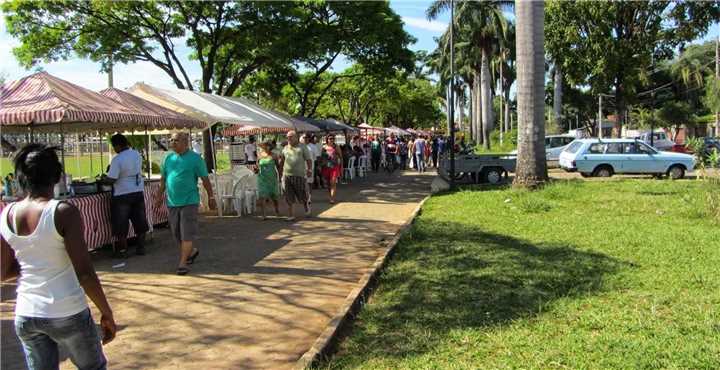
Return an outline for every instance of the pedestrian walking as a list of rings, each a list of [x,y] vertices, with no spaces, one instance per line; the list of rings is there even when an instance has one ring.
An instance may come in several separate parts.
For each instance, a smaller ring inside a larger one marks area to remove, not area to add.
[[[115,240],[114,251],[116,257],[127,258],[127,237],[129,230],[129,222],[132,222],[133,228],[136,235],[137,246],[135,251],[137,255],[145,255],[145,235],[149,230],[146,214],[144,195],[144,180],[142,174],[142,157],[139,152],[129,147],[129,143],[126,137],[121,134],[111,136],[111,143],[116,154],[111,161],[107,175],[102,178],[100,182],[113,185],[113,195],[111,199],[111,218],[112,230]]]
[[[423,136],[421,135],[414,141],[412,151],[414,154],[415,164],[417,169],[419,173],[425,172],[425,152],[427,144]]]
[[[312,136],[307,134],[303,134],[300,139],[300,143],[306,146],[309,152],[311,157],[310,168],[310,175],[306,179],[307,183],[306,187],[307,197],[307,201],[308,205],[312,204],[312,190],[315,177],[314,175],[315,171],[315,165],[317,158],[320,154],[321,150],[314,144],[314,140]]]
[[[334,204],[336,200],[337,184],[338,179],[341,177],[343,170],[343,155],[341,150],[335,142],[335,135],[328,135],[326,138],[326,142],[323,148],[322,159],[323,166],[322,171],[323,176],[328,185],[329,193],[329,203]]]
[[[285,196],[288,207],[288,221],[294,221],[294,203],[302,204],[305,210],[305,215],[310,217],[311,209],[307,201],[307,193],[306,189],[307,183],[307,177],[312,176],[311,168],[312,157],[307,147],[299,142],[299,138],[294,130],[287,133],[288,145],[283,148],[282,155],[282,166],[283,170],[282,179],[283,192]]]
[[[275,215],[279,217],[279,206],[278,201],[279,195],[279,178],[277,169],[277,165],[279,160],[271,151],[271,144],[267,142],[259,145],[258,157],[258,173],[257,177],[258,191],[258,196],[263,220],[267,220],[265,206],[267,202],[272,202],[275,211]]]
[[[432,164],[434,168],[438,168],[438,157],[440,149],[439,141],[438,137],[433,137],[433,138],[431,142],[431,148]]]
[[[161,172],[160,194],[167,192],[167,202],[169,213],[169,223],[172,234],[180,249],[180,257],[176,273],[180,275],[186,275],[190,270],[188,265],[193,263],[199,254],[199,249],[193,245],[198,232],[198,209],[200,198],[197,184],[200,177],[207,193],[209,209],[216,209],[215,200],[212,187],[208,178],[208,172],[204,161],[201,156],[189,149],[188,135],[184,133],[177,133],[172,135],[169,143],[173,151],[166,156]]]
[[[379,138],[376,136],[372,138],[370,145],[371,163],[372,171],[376,173],[379,171],[381,161],[382,153],[382,146]]]
[[[399,165],[401,170],[405,170],[407,167],[409,146],[405,138],[401,138],[399,139],[398,148],[400,160],[400,164]]]
[[[54,187],[61,179],[62,167],[54,148],[39,144],[30,144],[19,150],[14,159],[15,172],[20,184],[27,196],[22,200],[5,207],[0,216],[0,280],[4,281],[18,276],[15,310],[15,331],[22,345],[27,366],[30,370],[59,369],[59,346],[66,350],[72,362],[78,369],[106,369],[107,364],[93,319],[86,300],[86,294],[99,310],[101,315],[102,343],[107,344],[115,338],[116,326],[112,311],[92,264],[84,238],[80,212],[74,205],[53,199]]]
[[[249,139],[249,143],[244,146],[244,151],[246,158],[246,164],[249,165],[255,165],[257,161],[257,148],[255,142],[256,140],[254,136],[250,136]]]

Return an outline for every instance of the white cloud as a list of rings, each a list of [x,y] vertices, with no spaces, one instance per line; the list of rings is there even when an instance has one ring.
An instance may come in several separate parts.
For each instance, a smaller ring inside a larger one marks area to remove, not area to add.
[[[409,17],[402,17],[402,19],[406,25],[412,27],[440,33],[444,32],[447,28],[448,24],[443,22],[432,20],[434,21],[429,21],[423,18]]]

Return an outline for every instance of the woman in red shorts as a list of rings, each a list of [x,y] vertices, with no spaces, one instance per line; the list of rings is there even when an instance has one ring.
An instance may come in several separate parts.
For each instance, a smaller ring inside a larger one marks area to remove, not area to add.
[[[342,162],[343,164],[342,152],[337,144],[335,144],[335,135],[328,135],[324,146],[323,147],[321,158],[322,169],[321,170],[322,176],[329,185],[328,190],[329,188],[330,202],[331,204],[335,203],[337,181],[342,174]]]

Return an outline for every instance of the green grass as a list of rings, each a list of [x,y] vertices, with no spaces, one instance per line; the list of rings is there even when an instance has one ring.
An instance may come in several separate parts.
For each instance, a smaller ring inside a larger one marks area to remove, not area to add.
[[[623,180],[606,182],[559,182],[535,192],[498,189],[483,191],[461,191],[431,198],[381,277],[376,291],[357,317],[348,337],[340,344],[338,354],[320,367],[374,369],[518,369],[638,369],[675,368],[720,369],[720,230],[705,205],[708,191],[720,192],[698,181]]]
[[[107,154],[101,158],[103,162],[101,166],[99,153],[92,156],[86,154],[78,158],[74,156],[66,156],[65,161],[66,171],[75,178],[81,178],[86,177],[93,178],[97,175],[104,173],[104,169],[109,165]],[[229,155],[227,151],[219,151],[217,155],[218,170],[223,171],[230,168]],[[14,170],[11,159],[5,158],[0,158],[0,174],[3,177]],[[160,164],[161,158],[152,157],[154,163]]]

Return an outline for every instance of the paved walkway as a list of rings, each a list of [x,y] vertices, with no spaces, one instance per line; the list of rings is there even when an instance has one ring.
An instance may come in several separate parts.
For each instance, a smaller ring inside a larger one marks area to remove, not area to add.
[[[279,218],[264,221],[254,218],[207,218],[201,221],[200,254],[189,276],[181,277],[173,274],[178,254],[166,229],[157,232],[146,256],[129,258],[125,267],[112,268],[116,262],[103,254],[95,257],[95,264],[114,310],[119,329],[118,337],[105,348],[111,369],[289,369],[310,347],[361,277],[370,267],[383,248],[382,241],[390,238],[409,217],[419,201],[429,193],[430,173],[420,176],[411,172],[401,176],[380,174],[339,188],[339,204],[329,206],[325,192],[314,191],[314,218],[290,223]],[[21,350],[12,329],[14,285],[5,284],[2,288],[3,301],[0,307],[2,350],[2,369],[25,369]],[[67,359],[61,368],[74,368]]]

